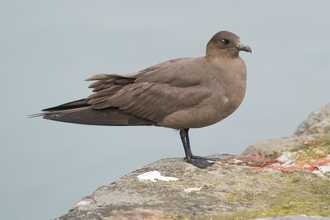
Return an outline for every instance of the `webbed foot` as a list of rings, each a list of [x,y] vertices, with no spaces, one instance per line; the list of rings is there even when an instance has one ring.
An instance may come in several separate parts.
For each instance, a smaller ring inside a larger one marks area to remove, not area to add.
[[[211,160],[207,158],[203,159],[205,158],[201,159],[203,158],[196,158],[198,159],[193,159],[187,160],[187,163],[189,163],[200,168],[204,169],[212,165],[213,165],[214,162],[208,162]]]

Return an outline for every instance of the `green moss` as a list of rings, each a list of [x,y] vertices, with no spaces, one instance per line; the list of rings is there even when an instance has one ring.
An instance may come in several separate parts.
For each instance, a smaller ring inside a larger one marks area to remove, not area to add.
[[[263,210],[258,213],[256,213],[256,217],[264,217],[275,216],[294,215],[298,215],[303,214],[317,216],[329,216],[330,214],[329,210],[321,210],[323,209],[319,207],[325,204],[323,200],[321,203],[315,202],[316,203],[308,202],[304,202],[294,201],[296,202],[284,203],[277,207],[273,207],[273,209],[267,210]]]
[[[249,201],[256,206],[260,205],[260,209],[255,206],[254,212],[243,210],[232,215],[212,217],[212,219],[220,220],[225,219],[241,219],[277,216],[292,215],[298,215],[303,214],[317,216],[330,216],[330,182],[326,180],[322,181],[313,181],[313,177],[310,179],[303,178],[302,172],[294,172],[285,174],[288,178],[283,182],[282,187],[271,191],[264,191],[256,193],[245,193],[244,190],[236,190],[225,198],[227,202],[234,202]],[[259,204],[258,201],[263,201],[264,204]],[[269,178],[268,176],[264,176],[265,180]],[[265,207],[269,208],[261,208]]]
[[[221,216],[208,216],[204,218],[200,218],[200,220],[208,219],[217,220],[238,220],[270,217],[274,216],[297,215],[303,214],[313,216],[330,216],[330,183],[328,180],[316,179],[314,178],[319,178],[311,174],[306,177],[306,172],[292,172],[285,174],[285,181],[282,181],[280,187],[267,190],[256,190],[253,192],[245,189],[244,186],[240,185],[234,190],[226,196],[225,201],[230,204],[247,203],[251,204],[254,208],[243,208],[233,211],[228,210]],[[273,174],[259,176],[261,182],[265,182],[266,185],[270,179],[276,179]],[[190,220],[187,218],[176,218],[176,220]]]
[[[258,217],[265,216],[261,214],[266,213],[266,216],[283,215],[294,215],[303,214],[321,216],[330,216],[330,185],[329,181],[313,181],[305,179],[300,178],[299,172],[294,173],[288,173],[289,179],[285,184],[284,188],[276,194],[276,198],[269,204],[272,209],[261,210],[257,215]]]
[[[322,147],[327,151],[330,153],[330,140],[319,140],[317,141],[305,141],[304,143],[304,147],[300,150],[304,150],[305,151],[312,148],[318,147]]]
[[[309,164],[313,165],[314,164],[319,160],[330,154],[330,141],[328,140],[319,140],[317,141],[305,141],[303,147],[298,150],[294,150],[290,152],[294,152],[293,153],[290,159],[296,164],[300,165]]]

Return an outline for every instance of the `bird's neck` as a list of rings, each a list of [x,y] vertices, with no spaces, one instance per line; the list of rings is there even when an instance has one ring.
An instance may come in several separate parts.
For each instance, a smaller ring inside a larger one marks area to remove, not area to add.
[[[206,59],[210,61],[213,60],[217,60],[221,59],[222,60],[234,59],[239,57],[239,51],[234,48],[227,49],[223,50],[220,50],[216,47],[212,45],[208,45],[207,49],[206,50],[206,56],[205,54]]]

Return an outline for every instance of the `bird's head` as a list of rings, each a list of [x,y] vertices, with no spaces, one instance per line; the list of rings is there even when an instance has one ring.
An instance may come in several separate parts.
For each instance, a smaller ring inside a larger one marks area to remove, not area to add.
[[[226,31],[220,31],[214,35],[208,43],[207,46],[206,53],[206,57],[210,59],[215,58],[229,59],[236,58],[239,56],[239,51],[244,51],[252,53],[252,51],[250,47],[241,43],[238,36],[230,32]]]

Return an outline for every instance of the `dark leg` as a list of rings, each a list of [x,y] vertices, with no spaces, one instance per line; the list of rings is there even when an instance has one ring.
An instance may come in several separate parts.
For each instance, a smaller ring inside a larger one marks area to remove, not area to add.
[[[185,158],[187,162],[192,164],[200,168],[207,168],[207,167],[212,165],[213,163],[208,162],[207,160],[211,160],[210,159],[199,157],[192,154],[190,145],[189,136],[188,134],[189,128],[185,128],[185,129],[180,130],[180,135],[183,145],[186,156],[186,158]]]
[[[191,154],[192,156],[191,150],[189,145],[190,145],[189,141],[188,134],[189,129],[184,129],[180,130],[180,135],[183,145],[187,161],[191,161]]]
[[[186,139],[188,147],[189,153],[190,153],[190,157],[193,159],[202,159],[207,160],[211,160],[213,159],[197,156],[193,155],[191,149],[190,144],[189,135],[188,133],[189,129],[184,129],[186,133]]]

